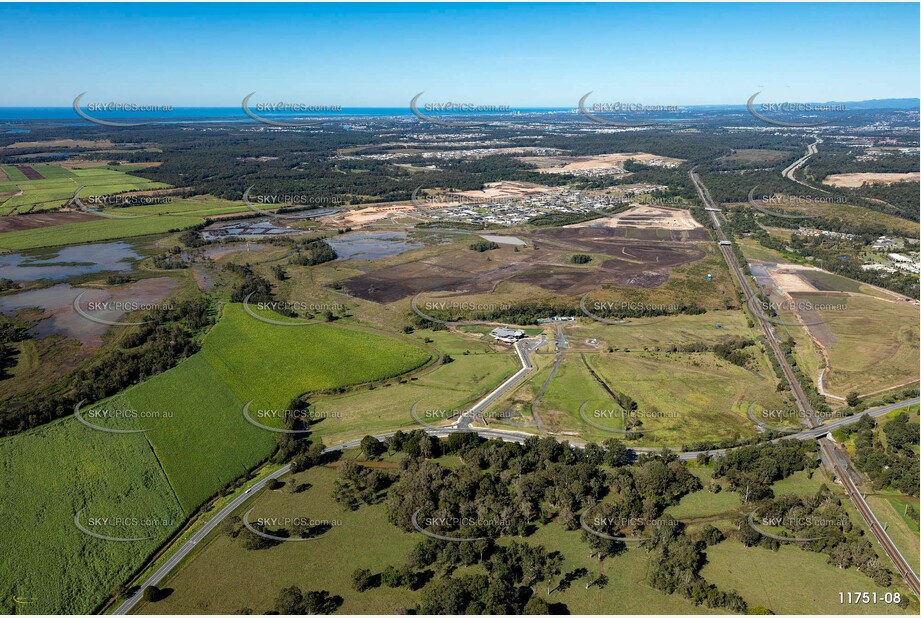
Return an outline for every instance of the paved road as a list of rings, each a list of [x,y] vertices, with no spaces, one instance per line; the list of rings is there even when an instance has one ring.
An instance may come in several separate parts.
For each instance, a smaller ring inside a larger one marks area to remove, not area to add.
[[[267,483],[290,472],[290,463],[262,479],[232,500],[181,546],[152,574],[139,586],[137,590],[116,609],[113,614],[124,615],[130,612],[142,598],[144,589],[148,587],[160,585],[175,567],[194,550],[195,546],[220,525],[220,523],[265,487]],[[486,438],[522,442],[533,436],[532,434],[504,430],[474,429],[476,433]],[[472,431],[466,429],[449,427],[442,429],[423,429],[426,433],[439,437],[444,437],[451,434]],[[359,446],[361,439],[357,439],[324,449],[324,453],[332,453]],[[393,436],[395,431],[374,436],[382,440]]]
[[[112,613],[123,615],[131,611],[142,598],[144,588],[161,584],[175,567],[211,532],[225,519],[266,486],[269,481],[287,474],[290,470],[290,465],[282,468],[251,486],[246,492],[239,495],[223,508],[197,532],[175,551],[175,553],[141,584],[138,590]],[[900,408],[919,403],[919,398],[913,399],[876,408],[854,416],[836,420],[825,425],[820,429],[805,430],[799,434],[792,434],[778,439],[813,439],[824,435],[833,429],[857,422],[862,415],[879,416]],[[522,442],[535,436],[530,433],[517,431],[459,427],[454,426],[438,429],[423,429],[431,435],[442,437],[455,433],[474,431],[484,438],[518,442]],[[361,440],[358,439],[327,448],[324,453],[332,453],[358,446]],[[695,460],[700,451],[676,453],[680,460]],[[719,456],[732,449],[716,449],[709,451],[702,451],[712,456]],[[648,448],[636,448],[635,452],[658,452],[662,449]],[[394,431],[374,436],[381,440],[394,436]],[[580,448],[585,445],[570,440],[572,446]],[[849,495],[857,490],[844,486]],[[539,346],[527,347],[529,354]],[[876,529],[882,530],[874,516]]]
[[[223,521],[270,481],[286,474],[291,470],[289,464],[256,483],[229,503],[189,539],[149,577],[141,584],[139,589],[113,613],[121,615],[130,612],[142,597],[144,588],[158,585],[194,548],[201,541]],[[431,435],[444,436],[453,433],[470,431],[469,427],[474,418],[521,381],[533,368],[530,356],[536,349],[546,344],[546,338],[542,335],[539,337],[526,339],[516,342],[515,349],[522,364],[522,368],[475,404],[472,408],[463,414],[451,427],[424,430]],[[475,429],[477,433],[487,438],[523,441],[532,435],[527,433],[501,430]],[[351,441],[328,448],[323,452],[331,453],[360,445],[360,439]],[[392,432],[375,437],[382,439],[393,436]]]
[[[470,426],[475,417],[521,381],[534,368],[529,355],[547,342],[542,334],[539,338],[524,339],[515,344],[515,350],[522,365],[521,369],[480,400],[450,427],[424,429],[428,434],[441,437],[460,432],[473,431],[486,438],[522,442],[534,435],[524,432],[474,428]],[[268,482],[289,472],[291,466],[285,466],[251,486],[245,493],[238,495],[189,539],[152,574],[140,585],[139,589],[113,613],[121,615],[130,612],[142,597],[144,588],[159,585],[178,564],[212,531],[225,519],[263,488]],[[834,470],[844,484],[846,490],[878,539],[912,589],[917,594],[917,576],[894,545],[847,474],[838,464]],[[880,416],[898,408],[920,402],[918,398],[881,407],[821,425],[812,417],[812,410],[803,392],[804,405],[808,409],[810,428],[797,434],[791,434],[779,439],[817,439],[838,427],[857,422],[862,415]],[[721,246],[725,257],[747,295],[754,294],[742,273],[730,247]],[[692,170],[691,177],[706,205],[714,204],[709,194]],[[360,438],[325,449],[326,454],[360,445]],[[773,331],[765,320],[759,320],[770,341],[776,344]],[[678,452],[679,460],[694,460],[700,452]],[[726,239],[714,212],[710,212],[721,241]],[[790,369],[789,384],[802,392]],[[712,456],[722,456],[728,449],[705,451]],[[782,366],[789,370],[778,346],[776,352]],[[662,449],[636,448],[636,452],[657,452]],[[375,436],[379,439],[391,438],[392,432]],[[826,439],[820,441],[823,450],[830,448]],[[570,440],[574,447],[584,446],[576,441]],[[830,461],[839,462],[832,454],[828,457]]]
[[[517,372],[473,405],[469,410],[465,411],[451,427],[465,430],[469,428],[472,422],[491,405],[523,380],[534,368],[529,355],[538,348],[547,344],[544,334],[538,337],[519,340],[513,345],[522,366]]]
[[[817,153],[818,150],[817,145],[823,141],[817,137],[815,142],[807,146],[807,150],[804,156],[800,158],[782,171],[782,176],[792,181],[805,187],[819,191],[824,193],[828,193],[828,191],[815,187],[803,181],[797,179],[794,174],[798,169],[804,165],[807,160]]]
[[[865,520],[870,529],[914,594],[919,595],[919,580],[918,576],[889,537],[863,496],[859,491],[836,453],[836,445],[826,438],[820,438],[819,442],[825,461],[830,467]],[[772,326],[764,319],[759,311],[753,311],[791,388],[798,406],[809,429],[821,432],[813,437],[828,434],[829,427],[822,428],[815,417],[813,409],[786,358],[781,351]],[[754,295],[753,289],[745,276],[731,247],[723,244],[727,239],[721,227],[717,214],[719,210],[706,188],[692,168],[690,175],[692,181],[712,220],[717,237],[721,241],[720,248],[736,280],[742,288],[746,297],[746,301],[750,301]],[[800,164],[814,154],[818,140],[810,146],[806,156],[800,159]],[[786,177],[788,170],[791,177],[797,163],[783,172]]]
[[[879,417],[902,408],[921,403],[921,398],[916,397],[911,399],[898,402],[871,409],[855,415],[832,420],[824,423],[813,429],[810,429],[788,436],[793,438],[803,440],[820,438],[837,429],[857,422],[864,416]]]

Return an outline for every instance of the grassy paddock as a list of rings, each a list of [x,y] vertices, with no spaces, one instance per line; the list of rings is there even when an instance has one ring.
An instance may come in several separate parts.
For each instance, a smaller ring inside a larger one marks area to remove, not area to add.
[[[144,420],[151,442],[185,509],[192,509],[270,453],[275,443],[275,434],[249,424],[242,415],[242,407],[251,400],[254,416],[259,409],[284,410],[292,398],[298,395],[391,377],[423,365],[430,357],[429,352],[394,338],[323,324],[289,327],[266,324],[247,315],[240,305],[227,305],[219,323],[210,331],[200,352],[172,369],[125,391],[124,396],[133,408],[153,416]]]
[[[70,417],[0,442],[0,461],[3,467],[0,517],[5,523],[0,528],[0,591],[6,613],[51,614],[83,614],[91,612],[119,583],[125,580],[180,524],[185,517],[166,477],[143,434],[119,435],[91,430]],[[119,517],[144,519],[145,526],[107,526],[90,528],[107,536],[134,538],[152,536],[151,540],[132,542],[105,541],[87,536],[75,527],[74,515],[85,508],[81,521],[86,525],[91,517],[108,518]],[[34,600],[28,605],[12,604],[12,595]],[[159,519],[165,525],[153,525],[153,519]],[[123,429],[136,424],[122,423]]]

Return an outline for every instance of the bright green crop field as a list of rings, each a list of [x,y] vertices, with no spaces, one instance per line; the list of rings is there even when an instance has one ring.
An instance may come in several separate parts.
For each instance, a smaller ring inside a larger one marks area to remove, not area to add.
[[[324,324],[286,327],[264,323],[246,314],[240,305],[226,305],[222,319],[209,333],[201,352],[172,369],[124,392],[132,408],[151,415],[142,421],[152,429],[147,435],[183,506],[189,511],[272,452],[276,434],[253,426],[244,419],[241,408],[252,399],[252,410],[284,409],[293,398],[301,394],[382,379],[408,372],[429,362],[430,354],[424,349],[395,338]]]
[[[0,528],[0,590],[3,613],[54,614],[91,612],[120,582],[124,581],[184,520],[184,514],[146,439],[140,434],[122,435],[93,431],[70,417],[0,442],[0,461],[2,465],[0,517],[4,523]],[[147,541],[117,542],[92,538],[77,529],[73,517],[82,509],[81,523],[106,536],[133,538],[153,536]],[[89,527],[90,518],[115,518],[140,518],[150,525]],[[19,604],[12,602],[13,595],[29,603]]]
[[[2,204],[1,214],[36,212],[61,207],[72,198],[77,189],[82,186],[81,197],[99,196],[134,191],[167,188],[169,185],[130,175],[123,172],[102,168],[76,169],[70,170],[54,165],[33,165],[33,169],[45,178],[40,180],[28,180],[22,172],[11,166],[4,166],[3,170],[11,180],[7,182],[0,182],[0,192],[21,192],[21,195],[15,195]]]
[[[117,584],[124,581],[205,500],[270,454],[275,446],[275,433],[249,424],[242,415],[243,404],[254,399],[253,409],[284,409],[292,398],[301,394],[387,378],[421,367],[432,358],[427,350],[402,339],[351,328],[322,324],[292,327],[268,324],[248,316],[239,305],[226,305],[221,319],[206,336],[201,351],[165,372],[98,405],[84,405],[85,419],[92,409],[120,411],[130,419],[120,421],[92,418],[95,424],[118,429],[148,428],[145,434],[114,434],[86,428],[73,417],[0,441],[0,463],[3,468],[0,540],[4,549],[0,565],[0,587],[8,612],[41,613],[87,613],[100,604]],[[75,528],[74,514],[85,507],[84,517],[131,517],[168,523],[152,526],[102,527],[105,535],[123,538],[154,537],[144,541],[106,541],[87,536]],[[13,605],[12,594],[34,602]]]

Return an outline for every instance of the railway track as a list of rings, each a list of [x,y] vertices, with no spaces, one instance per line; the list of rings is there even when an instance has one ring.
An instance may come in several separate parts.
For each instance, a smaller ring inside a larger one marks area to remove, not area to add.
[[[824,455],[823,459],[842,484],[846,493],[864,519],[871,532],[882,547],[912,592],[917,595],[921,594],[921,587],[918,576],[893,542],[870,507],[836,454],[836,446],[827,438],[820,438],[818,442]],[[746,301],[751,303],[755,296],[753,288],[745,276],[728,240],[717,216],[720,211],[709,192],[696,173],[695,169],[691,170],[690,177],[712,221],[720,249],[736,280],[746,296]],[[821,424],[815,419],[814,410],[781,349],[773,328],[757,311],[753,311],[757,320],[789,383],[798,407],[803,416],[804,423],[812,430]],[[813,153],[808,153],[806,159]]]

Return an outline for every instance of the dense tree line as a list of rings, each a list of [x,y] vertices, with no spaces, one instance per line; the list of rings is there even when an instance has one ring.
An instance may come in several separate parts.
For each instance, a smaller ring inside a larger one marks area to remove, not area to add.
[[[499,305],[488,310],[477,311],[467,314],[448,308],[428,311],[432,316],[450,321],[459,320],[477,320],[521,325],[538,324],[540,319],[547,319],[552,316],[576,316],[583,315],[577,304],[569,302],[530,301],[504,305]],[[419,328],[440,328],[439,324],[430,322],[413,313],[411,318]]]
[[[810,540],[794,543],[803,550],[827,554],[828,562],[840,568],[854,567],[872,579],[880,587],[888,587],[891,583],[892,574],[881,562],[869,538],[858,528],[853,525],[839,497],[823,484],[816,495],[804,498],[791,494],[758,503],[753,523],[760,528],[779,527],[788,532],[780,531],[777,535]],[[746,516],[741,516],[736,522],[739,540],[748,547],[756,545],[778,550],[783,541],[763,535],[750,526]]]
[[[892,290],[910,298],[918,298],[919,292],[918,275],[903,272],[889,273],[878,271],[865,271],[860,266],[865,262],[848,242],[826,237],[807,237],[794,234],[789,244],[797,254],[813,259],[816,264],[830,271],[852,279]]]
[[[814,382],[807,376],[799,365],[795,352],[796,342],[790,335],[780,342],[780,348],[788,364],[795,376],[798,383],[815,411],[822,413],[827,413],[831,411],[830,407],[827,403],[824,396],[818,392]]]
[[[726,453],[714,462],[713,479],[725,478],[730,489],[739,493],[744,504],[773,497],[772,484],[802,470],[813,470],[818,467],[817,446],[814,442],[797,440],[784,440],[776,442],[772,442],[739,448]]]
[[[153,309],[144,316],[145,323],[128,333],[120,342],[121,347],[104,355],[95,363],[68,375],[61,383],[50,385],[43,391],[32,393],[7,404],[0,421],[0,434],[11,435],[73,413],[74,406],[83,401],[90,403],[99,401],[135,384],[167,370],[183,359],[197,352],[199,348],[198,337],[213,321],[208,301],[200,298],[176,303],[173,307]]]
[[[291,258],[290,263],[294,265],[305,266],[313,266],[335,260],[338,256],[333,248],[323,239],[310,240],[297,242],[294,247],[295,255]]]
[[[0,314],[0,384],[5,379],[11,377],[10,370],[17,364],[18,352],[14,344],[29,338],[28,329],[15,323],[12,319],[4,315]]]
[[[290,586],[281,590],[276,598],[274,605],[274,613],[282,615],[328,615],[337,611],[344,601],[340,595],[332,595],[327,591],[303,591],[296,586]]]
[[[450,321],[455,320],[474,320],[523,325],[534,325],[553,316],[579,317],[584,315],[578,303],[570,301],[549,301],[537,300],[517,302],[505,305],[498,305],[487,310],[474,311],[468,314],[461,314],[448,308],[441,310],[434,310],[430,312],[433,316]],[[618,303],[614,302],[605,304],[602,308],[594,308],[587,300],[587,306],[593,314],[610,319],[637,318],[674,315],[697,315],[706,313],[706,309],[691,303],[680,302],[666,305]],[[420,328],[432,324],[420,318],[416,322]]]
[[[581,580],[586,588],[605,585],[607,579],[580,569],[564,572],[562,555],[541,546],[515,541],[508,545],[496,542],[500,536],[528,536],[539,526],[555,522],[569,530],[579,529],[579,513],[590,508],[604,523],[603,532],[650,533],[657,537],[648,550],[655,554],[652,584],[665,592],[682,594],[698,604],[744,610],[745,604],[738,595],[719,591],[700,577],[705,544],[687,538],[682,528],[660,531],[655,519],[687,493],[701,489],[700,482],[672,455],[643,456],[635,462],[622,442],[610,439],[601,445],[589,444],[583,451],[549,438],[532,438],[521,444],[485,440],[472,433],[453,434],[441,442],[421,431],[407,433],[400,432],[377,447],[369,441],[367,447],[407,453],[385,498],[390,520],[402,530],[414,531],[421,520],[432,533],[478,540],[451,542],[429,537],[420,542],[402,565],[390,565],[379,575],[363,569],[355,572],[356,590],[382,585],[423,590],[418,610],[428,614],[451,613],[512,614],[560,612],[566,608],[552,604],[553,594]],[[583,531],[588,553],[602,558],[627,550],[624,542],[610,541]],[[448,470],[430,459],[446,454],[456,454],[466,465]],[[365,503],[382,499],[378,493],[359,487],[345,492]],[[454,574],[458,568],[480,565],[487,575]],[[339,470],[350,482],[373,473]],[[687,563],[688,552],[677,548],[686,545],[697,554]],[[345,491],[338,483],[334,495],[339,496]]]
[[[919,221],[919,210],[918,206],[921,201],[921,183],[915,182],[901,182],[889,184],[873,184],[867,183],[858,188],[846,190],[861,199],[861,205],[866,204],[871,208],[874,203],[878,209],[880,200],[892,205],[895,209],[894,215],[913,221]]]
[[[705,548],[720,541],[724,538],[718,529],[712,526],[706,527],[698,539],[682,533],[682,525],[672,525],[664,528],[662,532],[650,545],[650,569],[649,580],[652,587],[670,594],[679,594],[697,605],[704,605],[710,608],[724,608],[734,614],[745,614],[748,608],[747,604],[741,596],[735,592],[720,591],[715,585],[710,584],[699,574],[706,562]]]
[[[483,252],[491,250],[499,249],[499,244],[492,241],[483,240],[469,244],[469,249],[478,252]]]
[[[226,263],[222,266],[224,270],[237,276],[239,281],[234,285],[230,298],[231,302],[242,302],[249,297],[251,303],[269,303],[274,301],[272,286],[269,281],[254,271],[249,264]]]
[[[901,271],[893,273],[862,269],[864,262],[863,252],[878,236],[893,233],[887,227],[870,223],[858,225],[837,220],[810,219],[810,223],[824,230],[857,235],[853,240],[826,236],[807,236],[793,232],[789,242],[770,234],[763,228],[752,209],[742,208],[727,213],[728,225],[723,228],[733,235],[750,235],[763,246],[780,252],[792,261],[806,259],[826,270],[854,280],[885,288],[912,298],[917,298],[919,292],[917,275]],[[805,222],[759,215],[765,225],[797,229]]]
[[[919,444],[919,422],[910,420],[908,413],[902,412],[884,424],[882,431],[885,441],[881,439],[876,421],[868,415],[864,415],[858,422],[841,429],[843,434],[853,436],[856,452],[854,461],[858,468],[870,477],[873,487],[877,489],[893,488],[907,495],[918,496],[919,479],[918,458],[914,448]]]
[[[567,213],[560,213],[555,212],[538,215],[528,220],[528,224],[537,227],[557,227],[579,223],[601,218],[603,215],[597,212],[581,213],[577,212]],[[610,214],[615,214],[614,210],[610,210]]]
[[[853,173],[903,173],[919,171],[919,161],[917,156],[903,153],[891,153],[885,156],[857,160],[856,155],[860,153],[855,151],[851,148],[826,142],[822,144],[819,152],[808,161],[808,172],[810,177],[820,182],[830,175]]]
[[[712,350],[715,356],[743,368],[747,367],[752,358],[751,353],[747,352],[745,348],[756,345],[755,340],[743,338],[735,337],[725,342],[716,344],[712,346]]]
[[[155,268],[164,270],[183,269],[188,268],[188,263],[180,247],[176,246],[163,253],[153,257],[153,263]]]

